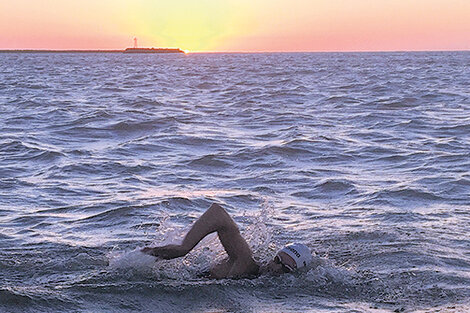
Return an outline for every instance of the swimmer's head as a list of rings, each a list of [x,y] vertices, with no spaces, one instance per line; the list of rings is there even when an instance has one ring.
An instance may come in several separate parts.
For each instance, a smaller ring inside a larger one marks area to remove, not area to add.
[[[277,272],[285,272],[283,273],[291,272],[306,266],[312,261],[312,257],[310,249],[306,246],[302,244],[298,243],[292,243],[294,244],[289,244],[280,250],[278,252],[269,266],[272,271]]]

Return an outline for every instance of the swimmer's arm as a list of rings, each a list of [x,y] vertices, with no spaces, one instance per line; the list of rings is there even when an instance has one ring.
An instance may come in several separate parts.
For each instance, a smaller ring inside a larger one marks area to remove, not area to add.
[[[254,262],[252,258],[252,253],[250,248],[243,237],[242,237],[236,224],[226,211],[219,204],[212,204],[210,208],[196,221],[180,245],[168,245],[161,247],[152,248],[148,247],[144,248],[142,252],[166,259],[171,259],[183,256],[193,249],[204,237],[213,232],[217,232],[220,240],[229,257],[234,260],[238,259],[242,259],[250,263]]]
[[[171,259],[183,256],[187,254],[188,252],[184,249],[183,249],[181,245],[177,245],[171,244],[173,245],[167,245],[159,247],[146,247],[141,250],[143,253],[155,256],[158,258],[167,259]]]

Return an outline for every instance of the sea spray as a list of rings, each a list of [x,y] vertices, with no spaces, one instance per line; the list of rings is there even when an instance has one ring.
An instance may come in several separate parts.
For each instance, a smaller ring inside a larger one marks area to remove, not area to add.
[[[141,248],[137,248],[130,251],[113,251],[108,254],[109,266],[111,269],[118,270],[132,270],[140,272],[146,272],[151,271],[156,262],[157,258],[141,252]]]
[[[275,212],[273,205],[269,201],[266,197],[262,197],[261,205],[261,209],[251,214],[245,211],[243,215],[247,220],[245,229],[242,232],[244,237],[253,251],[253,256],[255,260],[261,263],[267,263],[272,257],[277,248],[272,238],[273,236],[273,229],[270,225],[270,222]]]

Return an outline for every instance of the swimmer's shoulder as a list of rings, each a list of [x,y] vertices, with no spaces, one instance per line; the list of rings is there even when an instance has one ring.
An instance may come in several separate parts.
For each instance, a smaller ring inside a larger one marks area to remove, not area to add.
[[[259,265],[251,259],[248,263],[246,260],[234,261],[236,262],[234,262],[230,271],[228,274],[229,278],[243,278],[254,277],[259,275],[260,269]]]
[[[249,263],[243,260],[233,260],[227,259],[213,267],[210,271],[210,277],[217,279],[228,278],[232,279],[247,278],[254,278],[260,275],[260,267],[252,259]]]

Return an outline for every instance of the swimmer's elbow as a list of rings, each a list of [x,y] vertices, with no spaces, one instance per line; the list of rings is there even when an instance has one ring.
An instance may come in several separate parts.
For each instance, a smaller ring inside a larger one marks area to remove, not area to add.
[[[209,208],[209,210],[217,212],[219,214],[228,214],[224,208],[217,203],[213,202]]]

